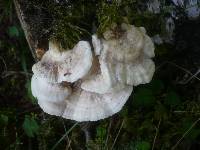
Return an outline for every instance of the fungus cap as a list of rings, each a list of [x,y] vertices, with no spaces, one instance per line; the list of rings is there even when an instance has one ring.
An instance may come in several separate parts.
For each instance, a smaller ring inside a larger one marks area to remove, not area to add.
[[[38,103],[43,110],[47,113],[52,115],[61,116],[64,118],[79,121],[95,121],[109,117],[121,110],[121,109],[125,103],[132,92],[132,87],[130,86],[126,86],[125,88],[119,91],[116,91],[112,93],[102,94],[97,94],[92,92],[88,92],[80,89],[72,94],[69,98],[62,102],[54,102],[44,101],[38,100]]]
[[[71,93],[72,91],[70,86],[66,83],[51,83],[46,80],[43,78],[38,77],[34,74],[32,77],[31,83],[31,87],[33,96],[37,98],[37,99],[41,101],[58,102],[64,101]]]
[[[39,106],[47,113],[52,115],[65,117],[63,118],[79,121],[95,121],[106,118],[120,111],[123,106],[132,92],[132,86],[125,86],[116,90],[111,91],[105,94],[100,94],[82,90],[80,87],[79,87],[72,92],[68,86],[57,83],[53,84],[49,83],[41,78],[36,78],[34,75],[32,78],[32,88],[33,96],[37,98]],[[46,92],[45,90],[46,87]]]
[[[42,58],[38,63],[34,64],[32,69],[34,73],[38,76],[42,78],[44,78],[50,82],[58,83],[59,82],[65,81],[70,82],[74,82],[83,77],[87,74],[91,67],[92,63],[92,55],[91,48],[88,42],[84,41],[79,41],[77,45],[71,50],[67,50],[63,51],[62,48],[59,47],[58,43],[54,43],[50,41],[49,44],[49,51],[46,52]]]
[[[120,111],[131,94],[133,89],[132,86],[127,86],[118,91],[114,91],[110,93],[103,94],[99,94],[82,90],[78,91],[71,96],[67,102],[67,103],[63,116],[65,118],[80,121],[95,121],[106,118]]]
[[[113,33],[110,31],[106,31],[107,40],[102,38],[93,40],[95,51],[98,54],[100,54],[99,58],[100,68],[101,71],[96,76],[92,76],[88,79],[83,82],[81,86],[84,90],[94,92],[101,94],[107,93],[109,90],[114,88],[119,81],[123,87],[123,84],[128,85],[132,85],[136,86],[140,84],[144,84],[150,82],[152,78],[153,74],[155,70],[155,66],[153,62],[150,58],[154,56],[154,46],[152,41],[150,37],[146,35],[146,30],[142,27],[138,28],[131,25],[123,24],[122,23],[121,27],[124,31],[119,38],[107,38],[109,37],[113,37],[108,35]],[[101,50],[101,52],[98,51]],[[92,36],[95,37],[97,36]]]

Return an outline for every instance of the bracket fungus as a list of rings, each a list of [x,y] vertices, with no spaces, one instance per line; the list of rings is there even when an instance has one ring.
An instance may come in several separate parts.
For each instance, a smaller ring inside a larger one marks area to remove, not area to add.
[[[122,31],[122,35],[118,38],[112,37],[112,32],[108,31],[104,33],[104,38],[98,39],[96,35],[92,37],[96,55],[99,55],[100,70],[99,74],[95,76],[91,76],[88,80],[83,81],[81,88],[85,90],[102,94],[106,93],[110,90],[116,87],[116,85],[120,86],[127,85],[132,85],[136,86],[140,84],[144,84],[150,82],[151,79],[155,70],[155,66],[153,62],[150,58],[154,56],[154,46],[150,38],[146,34],[145,29],[141,27],[139,28],[135,27],[132,25],[122,24],[121,27]]]
[[[49,50],[43,55],[42,59],[38,63],[34,64],[32,69],[34,74],[41,77],[46,79],[50,82],[58,83],[64,81],[70,82],[74,82],[83,77],[87,74],[91,67],[93,58],[92,55],[91,48],[88,42],[84,41],[80,41],[72,50],[63,50],[59,44],[54,41],[50,41],[49,44]]]
[[[79,121],[96,121],[110,116],[120,111],[123,106],[131,94],[134,86],[147,83],[151,81],[155,68],[154,62],[150,59],[154,56],[154,47],[153,43],[143,27],[137,27],[123,23],[119,26],[115,25],[104,33],[102,38],[99,38],[96,34],[92,36],[92,43],[94,48],[94,52],[87,41],[79,41],[77,45],[71,50],[64,51],[58,43],[50,41],[49,44],[49,49],[44,55],[40,61],[33,65],[33,74],[31,85],[33,96],[38,99],[38,103],[43,110],[49,114],[63,117],[69,119]]]

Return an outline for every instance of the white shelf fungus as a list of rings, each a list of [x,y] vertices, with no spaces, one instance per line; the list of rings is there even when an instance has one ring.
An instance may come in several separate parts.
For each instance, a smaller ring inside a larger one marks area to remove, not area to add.
[[[71,96],[72,91],[70,86],[66,83],[51,83],[42,78],[38,77],[37,78],[35,74],[32,77],[32,82],[31,87],[33,96],[34,96],[39,100],[44,101],[55,102],[59,102],[64,101],[70,94]]]
[[[55,102],[45,101],[41,99],[38,99],[38,103],[43,110],[47,113],[52,115],[61,116],[65,118],[74,120],[79,121],[94,121],[106,118],[121,110],[121,109],[127,100],[130,95],[132,91],[132,86],[127,86],[119,91],[117,91],[112,93],[102,94],[98,94],[90,92],[85,91],[80,89],[72,94],[70,97],[61,102]]]
[[[134,86],[147,83],[151,81],[155,68],[154,62],[150,59],[154,56],[154,46],[149,36],[146,35],[146,30],[142,27],[136,27],[132,25],[122,24],[120,27],[115,25],[103,34],[104,38],[98,38],[97,34],[92,36],[92,42],[94,49],[93,53],[88,42],[84,41],[80,41],[72,50],[63,51],[59,44],[54,42],[49,41],[49,51],[46,52],[40,61],[33,66],[34,76],[33,74],[31,86],[33,95],[38,99],[38,103],[43,110],[49,114],[59,116],[78,121],[96,121],[110,116],[120,111],[132,92]]]
[[[101,43],[99,47],[102,47],[100,52],[96,53],[96,55],[99,55],[100,70],[101,70],[99,74],[90,78],[82,82],[81,88],[85,90],[102,94],[106,93],[110,89],[114,87],[117,83],[121,83],[121,85],[125,84],[126,85],[132,85],[136,86],[140,84],[144,84],[150,82],[152,78],[153,74],[155,70],[155,66],[153,62],[150,58],[154,56],[154,47],[153,43],[149,37],[144,33],[146,32],[144,28],[138,28],[131,25],[123,24],[120,26],[124,30],[122,34],[119,38],[115,38],[97,39],[95,34],[93,37],[93,45],[97,45],[94,48]],[[109,37],[111,33],[110,34],[110,30],[108,35],[106,32],[106,36]],[[99,51],[98,49],[94,52]]]
[[[50,82],[58,83],[64,81],[70,82],[74,82],[83,77],[87,74],[91,67],[92,63],[92,55],[91,48],[88,42],[82,41],[81,41],[71,50],[64,50],[60,47],[58,43],[52,42],[50,40],[49,45],[49,50],[43,55],[42,59],[38,63],[34,64],[32,69],[34,74],[42,78],[44,78]]]

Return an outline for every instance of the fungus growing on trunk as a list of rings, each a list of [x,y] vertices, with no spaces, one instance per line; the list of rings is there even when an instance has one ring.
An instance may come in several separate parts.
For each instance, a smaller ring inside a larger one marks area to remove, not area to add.
[[[60,45],[56,42],[50,41],[49,44],[49,50],[43,55],[42,59],[38,63],[34,64],[32,69],[34,74],[42,78],[44,78],[51,82],[59,83],[63,81],[72,82],[74,82],[83,77],[87,74],[91,67],[92,63],[92,55],[91,48],[88,42],[84,41],[80,41],[72,50],[63,50]]]
[[[52,115],[61,116],[65,118],[80,121],[96,121],[110,116],[120,111],[123,106],[131,94],[134,86],[147,83],[151,80],[156,67],[151,59],[154,55],[154,46],[150,38],[147,36],[144,28],[126,24],[122,24],[121,26],[114,25],[112,29],[107,30],[103,35],[104,37],[99,39],[97,35],[92,35],[92,42],[94,49],[93,53],[88,42],[84,41],[80,41],[72,50],[63,51],[59,44],[54,42],[49,41],[49,51],[46,52],[40,61],[33,66],[33,70],[34,74],[32,78],[32,94],[38,99],[38,103],[44,111]]]
[[[121,29],[125,32],[118,38],[110,38],[112,34],[111,30],[104,32],[104,38],[98,39],[96,35],[93,35],[93,43],[95,50],[96,55],[99,55],[100,73],[82,82],[81,88],[85,90],[102,94],[107,93],[111,89],[115,88],[120,83],[121,86],[126,85],[132,85],[136,86],[140,84],[144,84],[150,82],[152,78],[153,74],[155,70],[155,66],[153,62],[150,58],[154,56],[154,47],[153,43],[150,38],[146,34],[145,28],[137,28],[132,25],[122,24]]]

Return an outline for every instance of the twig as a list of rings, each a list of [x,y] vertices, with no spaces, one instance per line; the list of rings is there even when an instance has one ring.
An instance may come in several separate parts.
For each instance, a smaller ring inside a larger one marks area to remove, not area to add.
[[[86,123],[84,123],[80,124],[82,132],[83,131],[85,136],[85,140],[87,141],[85,141],[87,145],[88,143],[91,139],[90,131],[89,130],[90,126],[90,122]]]
[[[114,140],[114,142],[111,148],[111,150],[113,150],[115,144],[117,140],[123,126],[124,122],[124,119],[121,124],[120,128]]]
[[[194,113],[197,114],[195,115],[200,114],[200,112],[198,111],[186,111],[182,110],[184,111],[180,110],[177,110],[173,111],[173,113],[177,113],[181,114],[186,113]]]
[[[17,15],[20,21],[20,23],[24,31],[25,35],[27,41],[33,57],[35,60],[36,61],[37,61],[36,52],[34,50],[36,47],[36,42],[34,42],[33,37],[30,31],[30,26],[26,23],[25,19],[24,14],[21,9],[18,0],[14,0],[14,3]]]
[[[199,79],[197,76],[199,73],[198,72],[194,74],[192,73],[188,70],[174,63],[167,61],[161,64],[161,65],[156,68],[156,72],[157,71],[162,67],[167,64],[169,64],[180,69],[185,72],[192,76],[192,78],[195,78],[200,81],[200,77]]]
[[[71,146],[71,141],[68,135],[66,136],[67,140],[68,144],[67,143],[66,150],[71,149],[72,149]],[[61,118],[63,125],[65,133],[66,131],[67,133],[67,131],[63,118]]]
[[[77,127],[75,126],[79,123],[77,122],[64,134],[58,141],[51,149],[52,150],[54,150],[65,137],[75,128],[73,127]]]
[[[180,84],[186,84],[190,81],[195,77],[198,77],[196,76],[200,73],[200,69],[198,69],[196,73],[190,77],[190,78]]]
[[[69,136],[66,137],[68,141],[68,144],[66,146],[66,150],[70,149],[71,150],[72,150],[71,145],[71,139],[69,139]]]
[[[183,139],[192,129],[200,120],[200,118],[198,118],[189,128],[182,136],[172,148],[171,150],[173,150],[180,144]]]
[[[154,150],[156,139],[158,134],[161,121],[161,120],[160,118],[157,128],[156,126],[156,131],[153,142],[152,146],[152,150]]]
[[[111,117],[109,124],[107,132],[107,135],[104,147],[105,150],[107,147],[107,145],[109,137],[110,131],[112,124],[112,119]]]

